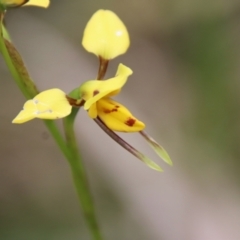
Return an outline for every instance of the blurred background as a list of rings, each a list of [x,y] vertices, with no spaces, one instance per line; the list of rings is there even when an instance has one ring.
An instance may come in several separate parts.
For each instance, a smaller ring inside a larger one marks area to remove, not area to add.
[[[52,0],[50,8],[46,10],[32,7],[17,9],[7,12],[6,24],[15,45],[23,57],[32,77],[40,90],[56,87],[68,92],[87,80],[94,79],[97,73],[98,61],[95,56],[86,52],[80,44],[85,25],[93,13],[100,8],[112,10],[122,19],[130,32],[131,44],[129,51],[111,62],[106,77],[113,76],[120,62],[132,68],[134,73],[116,100],[126,105],[140,119],[147,124],[146,131],[167,149],[174,163],[173,167],[166,166],[153,152],[139,134],[120,134],[124,139],[159,163],[164,169],[164,173],[158,173],[148,168],[114,142],[82,111],[76,120],[76,131],[95,203],[99,222],[106,240],[239,240],[240,204],[240,124],[239,70],[240,56],[240,3],[236,0],[156,0],[148,1],[144,0],[116,1],[110,0],[89,1],[70,0]],[[37,120],[21,125],[12,125],[11,121],[23,107],[24,99],[14,82],[1,57],[0,62],[0,209],[0,240],[43,240],[90,239],[90,234],[85,223],[72,182],[70,171],[67,163],[41,121]]]

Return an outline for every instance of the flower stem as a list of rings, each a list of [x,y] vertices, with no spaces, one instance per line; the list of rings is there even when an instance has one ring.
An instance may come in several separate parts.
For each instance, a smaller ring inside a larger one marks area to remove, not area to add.
[[[96,218],[93,200],[90,192],[86,174],[84,168],[83,164],[82,159],[79,153],[76,139],[74,129],[74,120],[77,113],[79,109],[73,108],[71,115],[63,119],[65,133],[68,147],[71,153],[71,157],[68,160],[71,168],[72,174],[76,189],[88,226],[91,231],[93,239],[96,240],[100,240],[102,239],[99,227]]]
[[[52,135],[57,144],[68,161],[70,165],[71,170],[74,182],[79,198],[80,202],[82,206],[85,218],[91,231],[93,240],[102,240],[100,232],[95,215],[94,207],[87,180],[82,161],[78,149],[74,132],[73,125],[75,117],[79,109],[73,109],[72,113],[64,122],[67,143],[64,139],[57,126],[54,121],[50,120],[44,120],[46,126]],[[13,78],[17,84],[24,96],[28,99],[33,97],[38,94],[38,91],[30,77],[20,55],[14,46],[10,41],[5,39],[3,35],[3,29],[4,27],[2,23],[3,15],[0,11],[0,51]]]
[[[54,121],[50,120],[44,120],[44,122],[49,131],[57,144],[61,151],[67,160],[68,159],[72,156],[71,155],[69,149],[68,149],[64,139],[62,135],[60,134],[59,130]]]
[[[109,60],[104,59],[101,57],[99,57],[99,67],[97,79],[100,80],[102,80],[104,77],[108,67]]]

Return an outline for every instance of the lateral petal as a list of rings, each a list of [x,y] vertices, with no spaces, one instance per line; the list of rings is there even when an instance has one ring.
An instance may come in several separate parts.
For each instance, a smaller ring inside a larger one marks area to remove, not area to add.
[[[23,111],[22,109],[17,116],[13,119],[12,123],[14,123],[19,124],[24,123],[33,119],[36,117],[36,112],[38,111],[36,106],[32,100],[28,100],[24,105],[23,107]]]
[[[69,103],[64,92],[59,89],[51,89],[42,92],[35,96],[32,100],[28,100],[24,105],[23,109],[17,116],[13,121],[13,123],[23,123],[33,119],[33,118],[48,119],[55,119],[62,118],[70,114],[71,112],[72,107]]]

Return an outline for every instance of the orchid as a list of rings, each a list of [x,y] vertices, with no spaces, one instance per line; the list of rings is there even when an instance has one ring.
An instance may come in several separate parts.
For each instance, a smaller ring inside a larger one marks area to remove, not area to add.
[[[95,214],[94,204],[89,189],[88,182],[77,143],[74,128],[74,124],[77,114],[80,109],[84,109],[87,113],[90,119],[95,121],[103,131],[111,137],[116,142],[152,169],[162,172],[162,168],[115,133],[117,132],[132,133],[139,133],[148,143],[153,149],[167,164],[172,165],[172,162],[167,152],[151,137],[144,130],[146,125],[137,118],[124,106],[112,99],[113,97],[120,93],[133,72],[129,67],[121,63],[119,65],[115,76],[105,80],[104,78],[110,60],[124,53],[128,50],[130,43],[128,31],[123,23],[116,14],[108,10],[98,10],[90,19],[85,28],[82,41],[82,44],[85,50],[96,55],[99,59],[99,66],[97,78],[83,82],[68,94],[60,89],[56,88],[46,90],[39,93],[38,89],[28,72],[25,64],[20,54],[14,45],[7,30],[4,25],[4,19],[6,11],[10,8],[25,6],[34,6],[48,8],[50,0],[0,0],[0,51],[14,80],[27,100],[22,109],[12,122],[15,124],[21,124],[37,118],[47,120],[44,122],[69,164],[77,192],[89,229],[91,230],[93,239],[98,240],[103,239],[100,232]],[[63,118],[63,123],[64,137],[55,121],[50,121],[57,119]]]
[[[128,109],[119,103],[114,101],[109,97],[118,94],[125,83],[126,83],[128,76],[132,74],[132,70],[121,63],[115,77],[104,81],[90,80],[82,84],[79,89],[79,95],[84,102],[84,109],[88,111],[89,116],[94,119],[98,116],[112,131],[129,132],[137,132],[144,129],[145,124],[133,117]],[[29,100],[25,103],[23,108],[13,121],[13,123],[23,123],[31,120],[35,118],[46,119],[56,119],[65,117],[71,113],[72,106],[71,106],[65,93],[59,89],[51,89],[42,92],[34,97],[33,99]]]
[[[67,117],[71,112],[73,107],[83,107],[88,113],[89,117],[95,121],[109,136],[123,147],[150,167],[158,171],[162,171],[162,168],[152,161],[146,156],[134,148],[113,132],[139,132],[147,141],[159,156],[168,164],[172,166],[172,162],[166,151],[153,139],[149,135],[143,131],[145,124],[132,115],[132,114],[126,107],[111,98],[120,93],[128,78],[133,72],[131,69],[123,64],[119,64],[115,77],[103,81],[99,81],[104,77],[108,64],[109,60],[127,51],[129,44],[129,35],[124,25],[118,17],[113,12],[106,10],[99,10],[93,16],[88,23],[85,29],[82,44],[86,50],[93,53],[99,57],[100,61],[100,65],[97,79],[86,81],[73,91],[77,94],[74,99],[70,93],[69,95],[58,89],[52,89],[44,91],[35,96],[32,100],[29,100],[25,103],[23,108],[13,121],[13,123],[23,123],[35,118],[48,119],[55,119]]]

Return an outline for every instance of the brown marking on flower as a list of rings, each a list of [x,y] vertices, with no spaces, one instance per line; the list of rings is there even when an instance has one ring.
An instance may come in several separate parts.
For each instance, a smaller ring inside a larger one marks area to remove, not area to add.
[[[99,92],[98,90],[94,90],[93,95],[94,96],[100,93]]]
[[[104,109],[103,112],[107,114],[111,113],[111,110],[107,109]]]
[[[131,118],[127,118],[129,119],[124,123],[127,125],[131,127],[135,124],[136,120],[136,119],[129,117]]]
[[[102,110],[104,111],[104,113],[108,114],[112,112],[117,112],[119,107],[120,106],[114,106],[114,108],[110,109],[106,109]]]
[[[82,99],[75,99],[70,97],[66,95],[66,98],[71,106],[80,107],[84,105],[85,101]]]

